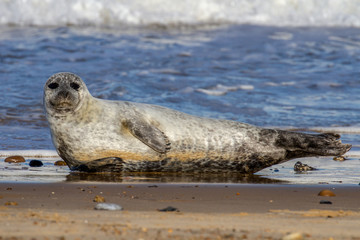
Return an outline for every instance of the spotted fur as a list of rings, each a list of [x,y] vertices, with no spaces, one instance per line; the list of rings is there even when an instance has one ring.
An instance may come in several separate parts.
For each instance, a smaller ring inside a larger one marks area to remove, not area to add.
[[[120,101],[111,101],[98,99],[91,96],[85,84],[78,75],[70,73],[59,73],[50,77],[44,88],[44,103],[54,145],[60,155],[72,170],[95,172],[111,171],[120,172],[124,171],[137,172],[222,172],[231,171],[245,173],[252,173],[272,165],[294,158],[314,156],[342,155],[350,149],[352,145],[340,143],[338,135],[330,134],[324,134],[316,135],[261,128],[247,124],[233,121],[202,118],[159,106],[153,105]]]

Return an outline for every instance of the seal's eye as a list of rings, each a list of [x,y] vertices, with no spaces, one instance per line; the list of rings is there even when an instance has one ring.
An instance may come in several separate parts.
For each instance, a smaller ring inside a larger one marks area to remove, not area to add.
[[[80,87],[80,85],[74,82],[70,83],[71,88],[72,88],[77,91]]]
[[[51,89],[55,89],[59,87],[59,84],[55,82],[53,83],[51,83],[47,86]]]

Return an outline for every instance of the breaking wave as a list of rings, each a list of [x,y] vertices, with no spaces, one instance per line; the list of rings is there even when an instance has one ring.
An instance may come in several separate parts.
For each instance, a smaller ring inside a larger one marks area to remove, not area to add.
[[[113,27],[130,25],[143,26],[153,25],[170,26],[228,24],[248,24],[278,26],[315,26],[360,27],[360,0],[344,0],[340,1],[324,0],[246,0],[174,0],[170,1],[164,0],[66,0],[59,1],[55,0],[40,1],[36,0],[0,0],[0,24],[14,26],[82,26],[86,25],[93,26],[104,26]]]

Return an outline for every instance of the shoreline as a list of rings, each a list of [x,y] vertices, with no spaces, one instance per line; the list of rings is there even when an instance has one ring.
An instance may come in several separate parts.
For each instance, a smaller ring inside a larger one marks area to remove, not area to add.
[[[110,184],[88,183],[28,183],[0,182],[0,205],[0,236],[4,239],[57,239],[61,238],[68,239],[132,239],[136,238],[153,239],[185,239],[241,239],[245,237],[249,239],[280,239],[290,234],[297,234],[302,237],[292,239],[352,239],[360,234],[360,205],[358,201],[360,194],[360,187],[355,185],[297,185],[275,184],[201,184],[131,183],[114,183]],[[93,201],[96,195],[105,198],[106,203],[120,204],[125,209],[122,211],[107,211],[93,210],[97,203]],[[328,189],[336,193],[335,197],[318,196],[319,191]],[[179,212],[159,212],[158,210],[169,206],[177,208]],[[331,201],[332,204],[320,204],[321,200]],[[4,205],[13,201],[18,205]]]

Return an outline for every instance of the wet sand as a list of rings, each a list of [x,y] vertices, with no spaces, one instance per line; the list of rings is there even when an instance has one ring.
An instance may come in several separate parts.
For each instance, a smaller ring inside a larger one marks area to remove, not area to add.
[[[351,186],[337,185],[291,185],[269,184],[164,184],[151,183],[131,184],[116,183],[112,184],[86,183],[0,183],[0,239],[265,239],[317,239],[357,239],[360,235],[360,187],[355,185]],[[96,195],[104,197],[107,203],[116,203],[123,207],[124,211],[111,211],[93,210],[96,203],[93,201]],[[322,189],[329,189],[335,193],[335,197],[317,196]],[[176,212],[159,212],[158,210],[170,206],[177,208]],[[332,204],[320,204],[321,200],[331,201]]]

